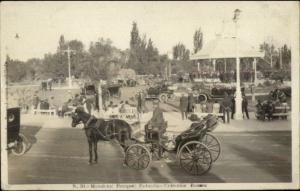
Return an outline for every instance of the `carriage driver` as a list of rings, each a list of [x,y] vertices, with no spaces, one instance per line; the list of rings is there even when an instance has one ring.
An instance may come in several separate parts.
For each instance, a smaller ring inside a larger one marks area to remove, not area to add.
[[[166,130],[166,128],[164,124],[165,122],[163,115],[163,112],[159,106],[159,102],[158,100],[154,100],[153,102],[153,106],[154,110],[153,111],[153,115],[149,122],[146,125],[146,127],[151,126],[155,126],[159,128],[159,131],[164,133]],[[161,139],[166,140],[167,140],[167,137],[162,134]]]

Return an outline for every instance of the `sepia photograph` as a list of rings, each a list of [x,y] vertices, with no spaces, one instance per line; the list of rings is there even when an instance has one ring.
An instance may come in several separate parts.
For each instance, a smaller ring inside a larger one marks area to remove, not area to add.
[[[0,5],[1,63],[1,189],[6,190],[162,190],[299,189],[299,62],[299,17],[300,2],[294,1],[233,1],[206,2],[202,1],[146,1],[142,2],[122,1],[65,1],[61,2],[47,1],[2,1]]]

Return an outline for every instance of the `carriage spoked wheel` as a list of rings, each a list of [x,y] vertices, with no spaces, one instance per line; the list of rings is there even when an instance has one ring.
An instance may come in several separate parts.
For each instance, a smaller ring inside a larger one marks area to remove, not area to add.
[[[25,136],[24,135],[20,133],[16,142],[16,143],[12,149],[13,150],[11,150],[14,155],[19,156],[23,155],[26,151],[27,149],[26,140],[27,140]]]
[[[198,141],[191,141],[189,142],[188,142],[182,146],[179,152],[179,158],[180,166],[187,172],[193,175],[202,175],[209,171],[213,162],[211,153],[207,147],[202,143]]]
[[[151,155],[148,149],[144,146],[140,144],[134,144],[130,146],[129,146],[125,154],[125,161],[128,167],[138,170],[142,170],[146,169],[149,165],[151,161]]]
[[[200,141],[207,146],[210,151],[212,155],[213,162],[215,162],[219,157],[221,152],[221,148],[219,140],[214,136],[210,133],[206,133]]]

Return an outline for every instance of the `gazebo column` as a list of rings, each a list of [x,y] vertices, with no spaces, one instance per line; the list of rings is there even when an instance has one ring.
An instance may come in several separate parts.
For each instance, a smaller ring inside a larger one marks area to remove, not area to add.
[[[226,74],[226,70],[227,66],[225,65],[227,65],[226,60],[226,58],[224,58],[224,68],[225,66],[224,71]]]
[[[254,77],[254,86],[252,86],[252,101],[254,104],[255,100],[255,89],[257,85],[257,60],[258,59],[254,58],[253,63]]]
[[[200,72],[200,62],[198,60],[197,65],[198,72]]]
[[[216,70],[216,59],[213,59],[213,72],[217,71]]]
[[[240,120],[244,119],[242,117],[242,96],[240,82],[240,59],[238,56],[236,59],[236,75],[237,73],[236,78],[236,94],[235,103],[236,101],[235,108],[236,106],[235,111],[236,111],[235,114],[235,118],[236,120]]]
[[[102,117],[104,116],[100,116],[100,115],[104,113],[102,112],[103,110],[103,105],[102,94],[102,90],[101,86],[102,84],[102,80],[99,81],[98,92],[98,97],[99,111],[98,115],[99,115],[98,117]]]
[[[254,84],[256,87],[257,83],[257,58],[254,58],[253,64],[254,70]]]

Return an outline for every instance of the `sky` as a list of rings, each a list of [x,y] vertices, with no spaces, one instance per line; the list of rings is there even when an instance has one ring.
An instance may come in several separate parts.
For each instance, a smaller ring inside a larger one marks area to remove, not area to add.
[[[238,34],[241,39],[251,45],[258,48],[263,41],[272,42],[277,46],[285,44],[290,46],[291,26],[291,12],[295,10],[295,6],[298,7],[298,2],[260,2],[258,1],[252,2],[152,2],[88,2],[1,2],[1,49],[2,55],[8,54],[11,58],[25,61],[32,57],[42,58],[45,53],[54,53],[57,49],[59,38],[62,33],[67,41],[75,39],[82,41],[87,49],[91,41],[95,42],[100,38],[110,38],[115,46],[123,50],[129,48],[130,34],[133,20],[137,22],[140,35],[146,34],[147,38],[151,38],[161,54],[171,53],[173,46],[180,42],[184,44],[188,49],[193,50],[193,35],[196,29],[201,27],[204,37],[204,45],[215,38],[217,33],[221,33],[225,36],[232,36],[234,31],[234,24],[232,20],[234,14],[234,10],[238,8],[242,11],[239,20]],[[19,34],[19,39],[14,38],[16,34]]]

